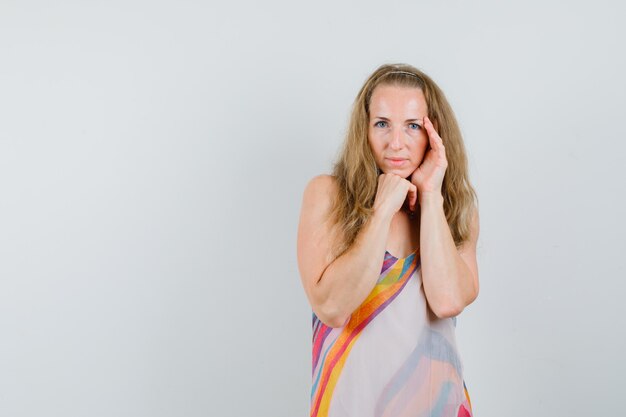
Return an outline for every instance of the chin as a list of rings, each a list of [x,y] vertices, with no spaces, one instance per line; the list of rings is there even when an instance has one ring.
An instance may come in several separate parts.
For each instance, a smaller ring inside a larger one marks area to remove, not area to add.
[[[402,177],[406,179],[410,177],[415,169],[409,169],[405,168],[401,169],[395,168],[390,168],[387,170],[383,172],[388,173],[392,173]]]

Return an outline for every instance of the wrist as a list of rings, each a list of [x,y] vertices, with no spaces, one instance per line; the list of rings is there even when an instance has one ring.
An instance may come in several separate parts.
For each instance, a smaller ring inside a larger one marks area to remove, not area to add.
[[[420,206],[427,205],[439,205],[443,206],[443,197],[440,191],[433,191],[431,192],[425,192],[419,194],[419,200]]]
[[[391,213],[383,207],[381,206],[379,207],[374,209],[372,216],[375,221],[386,223],[384,222],[390,222],[393,217],[393,213]]]

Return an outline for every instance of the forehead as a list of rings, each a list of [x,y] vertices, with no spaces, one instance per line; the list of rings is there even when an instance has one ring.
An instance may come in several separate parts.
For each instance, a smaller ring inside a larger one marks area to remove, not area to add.
[[[371,97],[369,108],[371,117],[384,116],[388,117],[392,113],[401,113],[401,115],[411,115],[417,117],[422,117],[426,114],[427,106],[423,92],[420,88],[389,85],[379,85],[374,90]]]

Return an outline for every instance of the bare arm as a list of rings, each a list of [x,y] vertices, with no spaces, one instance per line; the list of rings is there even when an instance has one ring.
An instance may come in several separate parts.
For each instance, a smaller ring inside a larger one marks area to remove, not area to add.
[[[430,308],[438,318],[447,318],[460,314],[464,308],[476,299],[479,289],[476,256],[476,244],[479,232],[478,213],[476,208],[471,225],[471,238],[457,250],[443,209],[443,198],[438,192],[422,196],[420,200],[421,211],[420,228],[420,246],[422,277],[423,286]]]
[[[313,310],[320,320],[331,327],[342,327],[350,316],[368,296],[375,286],[382,264],[392,216],[385,210],[376,210],[360,231],[353,245],[339,257],[332,259],[331,246],[334,231],[326,220],[332,197],[336,190],[334,179],[327,175],[320,175],[310,181],[304,192],[298,232],[298,264],[303,285]]]

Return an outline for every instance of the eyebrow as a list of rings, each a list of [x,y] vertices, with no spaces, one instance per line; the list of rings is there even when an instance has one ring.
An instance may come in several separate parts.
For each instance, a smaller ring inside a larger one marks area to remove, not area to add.
[[[374,119],[380,119],[388,121],[390,121],[391,120],[387,118],[382,116],[375,116]],[[416,121],[420,121],[424,118],[418,119],[414,119],[414,118],[412,119],[407,119],[404,121],[411,122]]]

